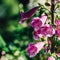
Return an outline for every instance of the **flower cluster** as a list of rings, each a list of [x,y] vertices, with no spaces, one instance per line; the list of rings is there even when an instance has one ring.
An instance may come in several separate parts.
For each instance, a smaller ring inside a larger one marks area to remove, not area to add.
[[[47,15],[43,15],[40,17],[34,17],[30,23],[31,25],[29,26],[32,26],[34,30],[33,34],[33,38],[36,40],[41,40],[39,39],[44,37],[48,38],[53,37],[55,34],[58,38],[59,40],[60,38],[60,20],[56,20],[55,23],[56,28],[54,27],[55,26],[47,23],[45,22],[48,20],[48,16]],[[33,43],[29,44],[28,48],[27,49],[28,54],[31,58],[32,57],[36,56],[43,47],[44,47],[44,48],[46,51],[47,53],[51,48],[51,44],[53,43],[49,40],[47,40],[47,42],[48,46],[45,46],[46,42],[45,43],[46,40],[42,41],[41,43],[41,41],[37,43]],[[21,13],[22,21],[21,19],[20,23],[24,23],[24,22],[32,17],[38,9],[40,7],[35,7],[33,8],[27,12],[26,13],[24,12]],[[47,59],[50,60],[54,60],[56,59],[52,56],[51,56]],[[60,57],[60,53],[55,54],[59,57]]]

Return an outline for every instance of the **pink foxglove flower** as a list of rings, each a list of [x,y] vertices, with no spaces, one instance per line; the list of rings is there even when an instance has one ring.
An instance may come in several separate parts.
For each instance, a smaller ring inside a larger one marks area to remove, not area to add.
[[[60,20],[56,20],[55,22],[56,26],[56,36],[57,34],[59,41],[60,39]]]
[[[47,19],[47,16],[45,15],[41,16],[40,18],[38,17],[33,18],[33,22],[32,20],[31,24],[35,31],[36,30],[37,30],[44,25]]]
[[[56,30],[56,34],[58,37],[59,40],[60,38],[60,26],[57,26]]]
[[[51,37],[55,34],[55,30],[54,30],[53,26],[52,26],[48,24],[44,25],[46,26],[43,26],[37,30],[35,30],[33,37],[34,35],[34,39],[38,40],[38,39],[42,37],[42,36]],[[37,37],[38,37],[38,38],[37,39]]]
[[[25,21],[29,19],[34,15],[38,8],[39,7],[35,7],[33,8],[27,12],[23,12],[21,13],[22,21],[21,19],[20,23],[24,23]]]
[[[52,56],[48,57],[48,60],[54,60],[56,59]]]
[[[55,22],[56,26],[59,26],[60,24],[60,20],[56,20]]]
[[[43,28],[45,29],[42,30],[42,34],[47,37],[51,37],[55,34],[55,30],[54,30],[53,26],[52,26],[48,24],[46,24]]]
[[[45,43],[44,42],[40,42],[36,44],[33,44],[33,43],[29,45],[27,51],[29,56],[32,57],[36,56],[38,54],[36,53],[40,53],[39,52],[43,47]]]

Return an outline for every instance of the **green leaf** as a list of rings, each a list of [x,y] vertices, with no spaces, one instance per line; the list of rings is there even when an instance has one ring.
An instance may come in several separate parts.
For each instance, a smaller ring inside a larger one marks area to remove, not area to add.
[[[6,43],[1,35],[0,36],[0,47],[1,47],[4,46],[2,47],[6,46]]]

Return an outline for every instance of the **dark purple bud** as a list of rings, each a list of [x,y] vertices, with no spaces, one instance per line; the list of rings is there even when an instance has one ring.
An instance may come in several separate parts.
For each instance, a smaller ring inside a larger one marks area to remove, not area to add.
[[[22,23],[29,19],[34,15],[38,8],[39,7],[35,7],[33,8],[27,12],[22,12],[21,14],[21,18],[22,18],[20,22],[21,23]]]

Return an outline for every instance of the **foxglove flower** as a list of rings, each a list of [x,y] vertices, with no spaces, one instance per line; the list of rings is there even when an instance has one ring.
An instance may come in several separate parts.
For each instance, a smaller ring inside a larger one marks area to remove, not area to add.
[[[58,37],[59,40],[60,38],[60,26],[57,26],[56,30],[56,34]]]
[[[32,20],[31,24],[35,31],[36,30],[37,30],[44,25],[47,19],[47,16],[45,15],[41,16],[40,18],[38,17],[33,18],[33,22]]]
[[[27,12],[23,12],[21,13],[22,21],[21,19],[20,23],[24,23],[25,21],[29,19],[34,15],[38,8],[39,7],[35,7],[33,8]]]
[[[35,30],[34,35],[33,35],[36,40],[37,40],[42,37],[42,36],[51,37],[55,34],[55,30],[54,30],[53,26],[52,26],[48,24],[46,24],[46,25],[42,27],[37,30]],[[37,38],[38,36],[38,39]]]
[[[55,22],[56,26],[59,26],[60,24],[60,20],[56,20]]]
[[[38,54],[36,53],[40,53],[39,52],[43,47],[45,43],[44,42],[40,42],[36,44],[33,43],[28,46],[27,51],[29,56],[32,57],[36,56]]]
[[[52,26],[48,24],[46,24],[43,28],[45,29],[42,30],[42,34],[47,37],[51,37],[55,34],[55,30],[54,30],[53,26]]]
[[[48,60],[54,60],[56,59],[52,56],[48,57]]]

